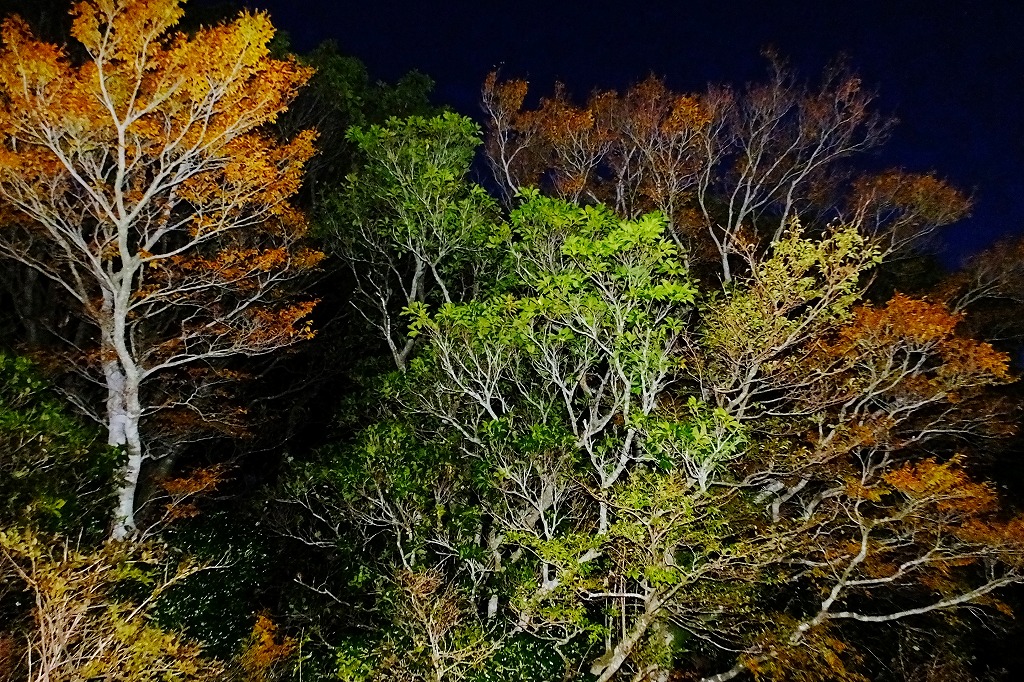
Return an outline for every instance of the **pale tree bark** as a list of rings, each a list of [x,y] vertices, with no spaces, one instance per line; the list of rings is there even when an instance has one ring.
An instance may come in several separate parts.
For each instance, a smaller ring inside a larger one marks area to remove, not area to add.
[[[84,46],[83,64],[75,64],[59,48],[40,41],[16,18],[4,23],[0,62],[0,201],[9,224],[0,231],[0,253],[49,278],[69,295],[73,313],[95,330],[89,348],[75,347],[74,368],[103,388],[103,407],[87,411],[107,427],[109,444],[123,449],[125,463],[119,472],[112,535],[121,539],[136,535],[136,492],[146,459],[155,456],[153,439],[146,436],[145,421],[163,409],[188,410],[198,424],[210,418],[189,394],[169,400],[148,389],[179,367],[214,368],[227,357],[265,354],[311,335],[304,319],[314,304],[287,300],[279,288],[316,265],[323,255],[298,246],[306,224],[289,202],[301,184],[303,163],[313,154],[312,130],[284,142],[270,140],[261,132],[287,105],[310,72],[294,63],[270,59],[266,46],[274,31],[265,15],[254,14],[187,36],[170,32],[182,13],[179,0],[163,0],[152,7],[120,0],[102,3],[88,0],[77,6],[73,36]],[[209,41],[234,47],[211,55]],[[76,396],[75,404],[87,407],[93,396]],[[266,88],[267,76],[278,86]]]

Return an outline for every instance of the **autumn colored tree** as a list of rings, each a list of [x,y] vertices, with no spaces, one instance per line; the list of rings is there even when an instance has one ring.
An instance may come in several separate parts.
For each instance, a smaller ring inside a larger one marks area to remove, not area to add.
[[[19,589],[28,596],[26,617],[5,623],[4,629],[25,643],[20,656],[13,660],[14,670],[29,682],[55,682],[95,678],[121,682],[138,682],[171,678],[199,682],[212,682],[223,679],[224,665],[203,656],[200,645],[177,632],[162,629],[152,620],[158,597],[204,567],[186,562],[168,569],[161,548],[141,543],[109,542],[92,552],[55,538],[40,536],[30,531],[0,530],[0,588]]]
[[[248,636],[228,660],[218,660],[205,652],[201,643],[160,621],[160,599],[207,571],[223,570],[225,566],[177,558],[161,543],[108,541],[90,548],[71,543],[59,536],[43,536],[30,530],[0,530],[0,595],[10,591],[27,596],[0,629],[0,642],[9,643],[0,679],[27,682],[57,682],[96,678],[118,682],[142,682],[172,679],[184,682],[272,682],[283,679],[297,647],[294,640],[282,634],[277,625],[264,614],[257,615]]]
[[[0,190],[6,226],[0,233],[0,250],[62,286],[75,311],[96,330],[79,363],[106,392],[104,408],[91,411],[108,429],[109,444],[123,447],[126,453],[113,526],[114,537],[126,537],[135,531],[136,492],[144,461],[160,454],[159,443],[145,435],[146,424],[160,412],[199,413],[205,383],[214,377],[202,371],[224,357],[267,353],[311,335],[305,320],[314,303],[290,299],[285,284],[320,261],[321,255],[300,245],[306,223],[288,201],[301,185],[303,164],[313,153],[311,130],[281,142],[266,132],[310,74],[292,61],[271,59],[268,46],[274,30],[265,14],[242,14],[237,20],[185,35],[172,31],[182,15],[182,0],[88,0],[74,5],[72,35],[88,57],[75,62],[60,47],[38,40],[17,16],[4,21],[0,57]],[[193,390],[155,393],[156,385],[176,380]]]
[[[653,75],[620,95],[614,91],[596,92],[582,105],[574,103],[561,85],[534,110],[523,109],[529,85],[521,80],[500,81],[492,72],[483,87],[483,107],[488,117],[487,156],[507,199],[524,187],[538,185],[560,197],[574,201],[602,202],[628,218],[657,208],[669,218],[674,239],[696,261],[716,262],[720,279],[730,282],[746,248],[779,240],[794,217],[815,225],[840,217],[874,239],[886,253],[903,251],[919,243],[937,228],[963,218],[971,202],[937,177],[892,170],[851,181],[850,158],[883,144],[894,122],[872,111],[874,96],[843,63],[828,69],[817,86],[802,84],[778,56],[770,53],[769,78],[741,89],[711,85],[704,93],[675,93]]]

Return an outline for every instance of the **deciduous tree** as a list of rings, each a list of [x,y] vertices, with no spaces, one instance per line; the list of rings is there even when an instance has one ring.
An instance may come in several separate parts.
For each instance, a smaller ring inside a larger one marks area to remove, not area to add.
[[[894,121],[873,111],[874,94],[842,62],[828,69],[818,85],[802,84],[778,56],[771,53],[769,78],[740,89],[714,85],[700,93],[675,93],[653,75],[620,95],[614,91],[594,92],[584,105],[574,104],[561,85],[534,110],[523,109],[529,86],[522,80],[499,81],[493,72],[483,86],[483,106],[488,118],[487,155],[496,178],[509,200],[520,188],[536,185],[566,200],[604,203],[629,218],[657,208],[669,218],[674,239],[694,260],[716,262],[720,279],[731,282],[747,248],[780,240],[794,217],[815,226],[839,217],[868,235],[884,253],[903,251],[921,243],[933,230],[962,218],[971,206],[967,198],[936,177],[893,170],[849,181],[854,171],[850,158],[883,144]]]
[[[120,682],[135,682],[179,679],[194,682],[212,682],[223,678],[224,665],[215,660],[203,657],[200,646],[176,632],[162,629],[152,620],[158,597],[202,568],[198,565],[185,563],[163,574],[161,549],[151,545],[111,541],[93,551],[73,546],[58,538],[42,537],[30,531],[0,530],[0,583],[10,583],[24,591],[29,605],[26,622],[13,621],[4,625],[26,642],[26,650],[16,666],[29,682],[57,682],[97,678]]]
[[[473,624],[471,637],[446,630],[437,650],[452,660],[476,660],[474,651],[500,660],[522,642],[563,657],[567,677],[666,680],[677,665],[719,682],[750,672],[780,679],[793,667],[806,679],[861,679],[845,623],[894,623],[960,608],[1002,608],[996,591],[1022,581],[1022,521],[1003,510],[994,488],[971,475],[971,444],[1007,433],[991,389],[1009,381],[1006,356],[962,334],[959,315],[939,304],[898,295],[884,305],[864,303],[863,275],[877,264],[881,249],[851,226],[809,236],[795,224],[723,291],[701,298],[660,213],[627,222],[601,206],[581,207],[529,191],[494,239],[515,273],[466,303],[410,306],[411,331],[425,340],[403,375],[383,380],[380,394],[393,404],[380,421],[293,480],[293,499],[310,513],[294,536],[322,549],[340,545],[366,559],[383,608],[396,614],[394,572],[424,571],[439,602],[419,609]],[[395,630],[381,624],[377,646],[359,650],[385,661]],[[352,680],[374,679],[381,668],[351,669]],[[714,661],[717,670],[695,664],[698,653]],[[471,597],[476,607],[454,608]]]
[[[495,203],[481,186],[466,181],[479,139],[479,129],[471,120],[451,113],[431,118],[390,119],[385,126],[353,127],[348,135],[361,152],[360,167],[348,177],[347,188],[327,204],[328,225],[323,231],[328,243],[349,266],[356,284],[353,305],[387,345],[397,368],[405,367],[415,344],[407,334],[399,314],[404,307],[429,302],[433,304],[461,301],[479,285],[482,270],[487,264],[489,225],[497,219]]]
[[[285,283],[318,263],[321,254],[299,246],[306,224],[288,200],[301,184],[303,163],[313,154],[311,130],[281,142],[265,129],[289,103],[310,72],[293,62],[272,59],[267,48],[274,31],[266,15],[245,13],[234,21],[185,35],[172,30],[182,15],[182,0],[88,0],[74,5],[72,35],[87,56],[81,61],[71,59],[61,47],[38,40],[17,16],[4,22],[0,60],[0,190],[6,226],[0,233],[1,251],[61,285],[76,313],[93,326],[96,333],[80,362],[106,392],[105,407],[93,411],[108,430],[110,444],[124,447],[127,456],[114,515],[114,535],[121,538],[133,533],[136,490],[144,460],[159,455],[159,444],[143,434],[147,419],[164,410],[197,411],[205,377],[191,382],[192,392],[157,394],[152,387],[175,376],[193,379],[224,357],[267,353],[310,335],[305,319],[314,303],[289,299]]]

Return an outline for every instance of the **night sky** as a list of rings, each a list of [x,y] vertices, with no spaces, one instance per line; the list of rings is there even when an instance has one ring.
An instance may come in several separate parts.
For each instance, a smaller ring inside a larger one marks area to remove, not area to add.
[[[490,69],[501,65],[503,76],[529,78],[536,93],[548,93],[555,79],[564,81],[573,93],[584,96],[593,88],[623,88],[653,72],[678,90],[701,89],[707,81],[742,83],[759,78],[767,71],[761,48],[772,45],[806,77],[814,78],[837,53],[846,53],[866,84],[880,92],[880,110],[897,115],[901,122],[876,164],[938,173],[977,198],[973,217],[947,230],[945,261],[951,265],[1003,235],[1024,232],[1024,2],[1013,0],[971,2],[837,1],[741,2],[695,0],[616,2],[395,2],[355,3],[332,0],[249,0],[250,5],[269,10],[277,26],[289,32],[296,50],[306,51],[322,40],[335,39],[342,51],[362,59],[375,77],[392,80],[415,68],[435,78],[437,101],[481,120],[477,100],[481,82]]]

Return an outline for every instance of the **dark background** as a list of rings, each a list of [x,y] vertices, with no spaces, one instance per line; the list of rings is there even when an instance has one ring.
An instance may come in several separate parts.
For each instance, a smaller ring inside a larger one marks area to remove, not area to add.
[[[363,60],[375,77],[390,81],[415,68],[435,78],[437,101],[480,120],[477,102],[480,85],[489,70],[500,66],[505,77],[528,77],[536,93],[548,93],[557,79],[582,98],[593,88],[623,88],[653,72],[677,90],[701,89],[707,81],[738,83],[758,79],[767,72],[761,49],[772,45],[810,80],[840,53],[846,54],[867,85],[878,91],[881,111],[897,115],[901,123],[875,163],[915,171],[934,171],[975,196],[974,216],[946,230],[944,261],[951,266],[1002,236],[1024,233],[1024,3],[1015,0],[964,2],[794,0],[787,2],[685,0],[560,2],[348,2],[332,0],[248,0],[248,5],[269,11],[276,25],[290,34],[294,48],[304,52],[327,38],[336,40],[341,50]]]

